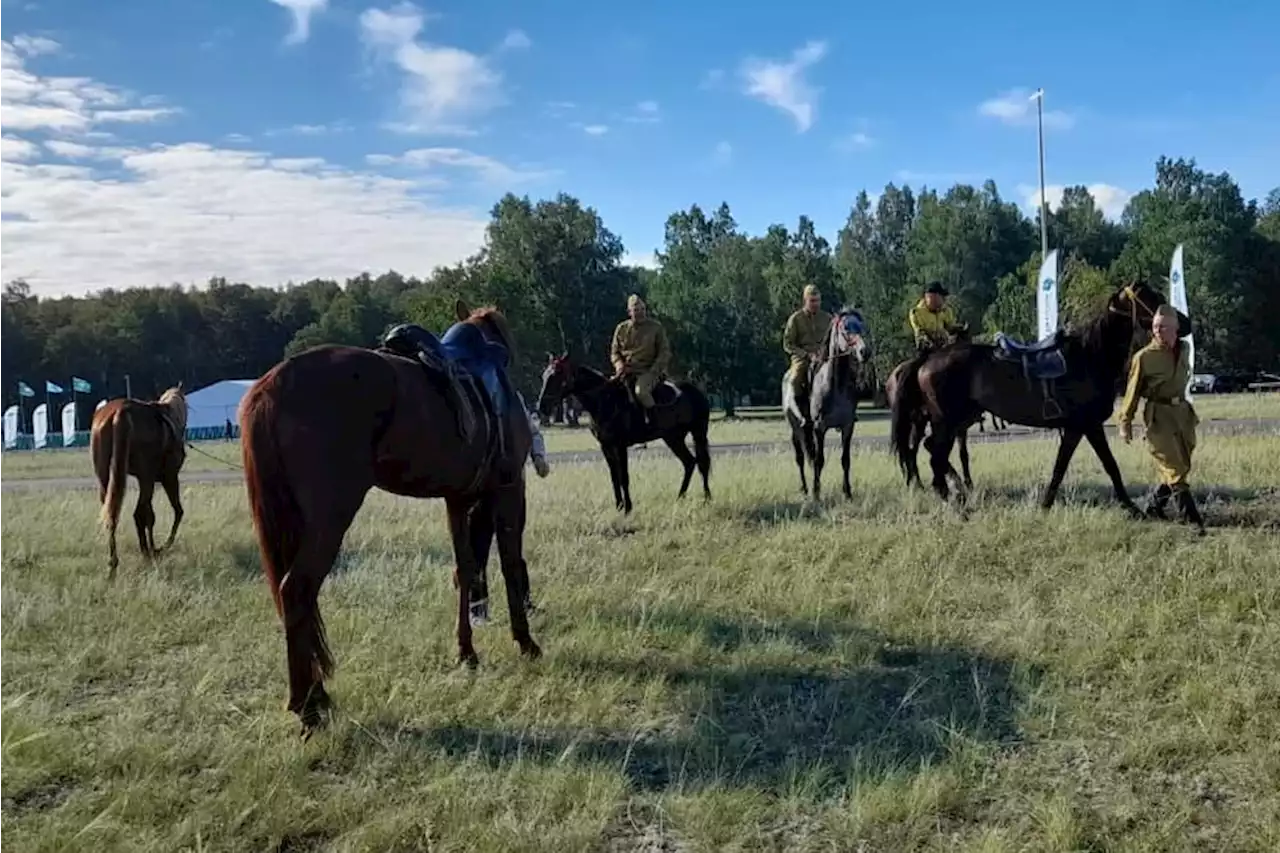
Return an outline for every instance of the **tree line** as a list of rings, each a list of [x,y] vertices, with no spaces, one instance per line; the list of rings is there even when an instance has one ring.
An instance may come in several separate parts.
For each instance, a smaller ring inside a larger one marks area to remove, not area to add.
[[[22,280],[8,283],[3,292],[2,364],[5,404],[15,403],[19,379],[40,391],[46,378],[64,385],[73,374],[95,383],[91,401],[124,393],[127,374],[135,396],[153,396],[179,380],[192,389],[223,379],[258,377],[283,357],[322,343],[370,345],[395,322],[414,322],[441,333],[452,321],[454,300],[497,304],[511,318],[518,340],[516,379],[526,392],[535,393],[546,352],[566,353],[604,369],[612,327],[624,316],[626,295],[638,291],[668,328],[676,354],[673,370],[702,384],[728,406],[745,395],[757,403],[776,403],[785,362],[780,347],[782,327],[808,282],[821,288],[828,308],[853,304],[868,318],[880,378],[912,350],[906,313],[930,280],[944,283],[961,320],[978,330],[1031,338],[1035,330],[1035,287],[1040,263],[1038,218],[1028,218],[989,181],[980,187],[958,184],[945,191],[889,184],[875,200],[861,192],[832,245],[803,214],[793,227],[776,223],[760,236],[742,232],[726,203],[711,212],[695,206],[668,217],[657,269],[625,266],[623,244],[594,210],[567,194],[536,202],[509,194],[494,205],[484,247],[471,258],[418,279],[393,271],[338,281],[318,279],[277,289],[214,278],[202,289],[178,286],[109,290],[86,297],[38,298]],[[1160,158],[1154,186],[1132,197],[1119,222],[1108,221],[1084,187],[1069,188],[1047,222],[1050,247],[1060,249],[1060,319],[1065,325],[1089,318],[1112,288],[1129,278],[1165,276],[1175,244],[1184,243],[1188,297],[1196,333],[1198,370],[1276,368],[1280,349],[1280,188],[1262,202],[1246,201],[1230,174],[1208,174],[1191,160]]]

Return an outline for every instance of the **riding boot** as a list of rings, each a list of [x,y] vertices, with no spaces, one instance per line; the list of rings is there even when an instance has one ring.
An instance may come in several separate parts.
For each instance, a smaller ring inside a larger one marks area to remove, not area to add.
[[[1200,513],[1190,489],[1183,489],[1178,492],[1178,502],[1183,521],[1195,525],[1200,535],[1204,535],[1205,531],[1204,520]]]
[[[1168,520],[1165,510],[1172,495],[1172,488],[1166,484],[1161,484],[1151,491],[1144,513],[1148,519]]]

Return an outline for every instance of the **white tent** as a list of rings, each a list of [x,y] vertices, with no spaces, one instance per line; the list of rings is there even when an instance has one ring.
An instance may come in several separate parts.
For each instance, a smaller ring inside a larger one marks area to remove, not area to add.
[[[255,380],[245,379],[243,380],[223,380],[186,395],[188,406],[188,429],[223,428],[227,420],[237,423],[238,409],[241,400]]]

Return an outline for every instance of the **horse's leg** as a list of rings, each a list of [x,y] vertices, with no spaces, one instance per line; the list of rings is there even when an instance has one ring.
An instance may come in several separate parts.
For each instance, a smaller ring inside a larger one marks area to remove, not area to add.
[[[944,501],[948,500],[950,496],[950,490],[947,482],[948,476],[953,470],[949,460],[949,456],[953,440],[947,430],[947,426],[936,421],[931,424],[931,431],[924,444],[930,453],[930,462],[933,475],[932,484],[937,495]]]
[[[474,501],[459,498],[446,500],[450,531],[455,557],[455,568],[454,583],[458,598],[456,618],[456,632],[459,662],[473,668],[479,664],[479,658],[474,649],[470,616],[470,599],[478,568],[470,544],[468,520]]]
[[[623,509],[626,514],[631,514],[633,507],[632,499],[630,493],[630,485],[627,447],[619,447],[617,458],[619,477],[622,490],[624,505]]]
[[[681,485],[678,494],[678,499],[684,497],[693,475],[696,465],[694,457],[685,443],[684,435],[677,436],[669,435],[663,436],[663,440],[684,466],[684,471]]]
[[[154,489],[155,483],[148,475],[144,474],[137,477],[139,485],[139,493],[133,516],[142,554],[146,557],[153,557],[155,552],[153,529],[155,518],[153,506]]]
[[[470,616],[473,626],[482,625],[488,621],[489,611],[488,605],[487,564],[490,550],[495,534],[495,505],[491,496],[487,495],[479,500],[468,513],[469,531],[469,542],[476,561],[477,569],[474,575],[470,599]]]
[[[803,443],[799,427],[793,424],[791,432],[791,438],[794,450],[796,463],[799,471],[802,494],[808,495],[809,490],[805,470],[805,466],[806,462]]]
[[[618,511],[624,509],[624,503],[620,477],[618,469],[617,452],[613,446],[606,448],[602,448],[609,470],[615,499],[615,506]]]
[[[524,483],[520,482],[501,488],[496,496],[496,527],[499,556],[506,592],[512,635],[522,654],[531,659],[541,656],[541,650],[531,637],[526,608],[529,597],[527,567],[523,555],[523,540],[525,505]]]
[[[169,549],[174,543],[179,526],[184,516],[184,510],[181,502],[178,472],[174,471],[167,471],[162,475],[161,484],[169,500],[173,513],[173,520],[170,532],[163,550]]]
[[[921,444],[925,444],[926,450],[930,450],[930,445],[926,441],[925,431],[926,425],[923,421],[917,421],[912,430],[909,458],[910,464],[906,475],[907,485],[911,486],[913,482],[918,486],[923,487],[918,465],[918,454]]]
[[[842,452],[841,459],[843,474],[842,492],[846,498],[852,498],[850,477],[851,459],[851,442],[854,430],[854,421],[841,429]]]
[[[1051,479],[1041,503],[1042,508],[1049,509],[1053,504],[1072,457],[1082,437],[1081,431],[1064,427],[1061,434],[1059,446]]]
[[[1119,467],[1109,446],[1105,432],[1101,424],[1089,429],[1085,435],[1100,461],[1113,486],[1115,497],[1130,514],[1137,518],[1143,517],[1143,513],[1131,499],[1123,482]]]
[[[821,494],[821,476],[825,463],[825,429],[820,430],[815,426],[812,431],[813,437],[813,496],[815,500],[820,500]]]
[[[972,489],[973,485],[970,470],[970,458],[967,443],[967,430],[960,433],[957,440],[959,453],[963,475],[963,482],[966,489]]]

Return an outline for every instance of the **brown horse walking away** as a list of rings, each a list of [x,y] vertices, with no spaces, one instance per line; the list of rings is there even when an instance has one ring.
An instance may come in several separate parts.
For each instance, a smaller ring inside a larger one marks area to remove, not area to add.
[[[101,520],[109,536],[109,577],[114,578],[118,564],[116,533],[128,476],[132,475],[138,480],[139,494],[134,516],[141,551],[145,557],[152,558],[173,544],[184,513],[179,494],[179,473],[185,459],[185,437],[188,412],[185,397],[180,384],[167,390],[154,402],[125,398],[111,400],[95,412],[91,424],[91,456],[99,485],[99,498],[102,505]],[[164,489],[174,514],[171,530],[163,549],[156,548],[154,537],[155,513],[152,506],[155,485],[158,481]]]
[[[1081,437],[1089,441],[1112,483],[1116,499],[1136,517],[1142,513],[1128,496],[1103,426],[1111,416],[1136,333],[1149,323],[1165,297],[1145,283],[1132,283],[1111,295],[1102,314],[1079,332],[1059,332],[1052,340],[1024,348],[962,343],[933,352],[905,372],[891,410],[891,446],[908,480],[914,466],[915,438],[921,421],[927,419],[932,434],[929,441],[934,490],[945,500],[948,496],[947,475],[955,473],[948,462],[953,443],[986,411],[1010,423],[1060,430],[1060,442],[1051,479],[1042,500],[1042,507],[1051,507]],[[1180,337],[1191,333],[1189,318],[1179,313]]]
[[[532,441],[527,415],[512,393],[504,424],[478,387],[390,350],[324,345],[284,360],[255,382],[241,403],[240,420],[246,484],[265,575],[284,626],[289,677],[288,708],[300,716],[305,736],[321,724],[331,702],[323,683],[333,666],[318,605],[320,587],[336,560],[344,537],[370,488],[416,498],[445,498],[456,565],[454,581],[458,596],[456,631],[459,659],[472,667],[479,662],[471,640],[470,595],[480,568],[475,551],[496,534],[514,641],[530,659],[542,653],[530,635],[525,605],[528,590],[523,561],[524,466]],[[470,311],[458,301],[458,321],[474,326],[488,340],[515,350],[504,315],[491,307]]]
[[[923,443],[929,448],[931,439],[925,436],[929,421],[922,408],[916,410],[913,414],[912,430],[905,460],[900,457],[899,462],[908,485],[915,484],[922,485],[917,462],[919,446]],[[890,374],[885,384],[885,392],[888,408],[892,409],[901,392],[902,384],[913,362],[909,360],[898,364]],[[963,483],[966,488],[973,488],[970,467],[970,458],[967,442],[967,429],[959,432],[956,438],[963,475]],[[953,466],[948,462],[950,476],[957,476]]]

